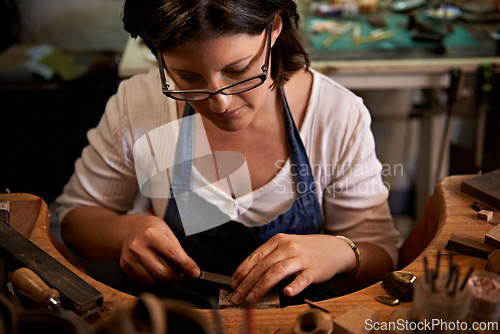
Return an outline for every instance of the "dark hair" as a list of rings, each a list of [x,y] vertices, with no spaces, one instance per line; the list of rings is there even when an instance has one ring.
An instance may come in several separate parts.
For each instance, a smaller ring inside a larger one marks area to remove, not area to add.
[[[200,40],[241,33],[260,34],[273,22],[276,12],[281,9],[283,26],[282,31],[272,50],[271,65],[271,75],[276,86],[281,86],[289,79],[292,74],[310,64],[308,55],[300,41],[299,18],[296,5],[294,0],[126,0],[123,12],[123,20],[125,29],[135,38],[140,36],[156,56],[158,50],[164,51],[171,47],[193,40]]]

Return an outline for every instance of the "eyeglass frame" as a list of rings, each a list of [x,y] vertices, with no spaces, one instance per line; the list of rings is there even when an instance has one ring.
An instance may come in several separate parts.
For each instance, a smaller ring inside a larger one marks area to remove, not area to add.
[[[267,29],[267,48],[265,62],[263,66],[261,67],[262,73],[233,84],[227,85],[214,90],[169,90],[170,85],[167,82],[164,70],[168,71],[165,64],[162,53],[157,49],[158,64],[162,87],[162,93],[166,96],[175,100],[184,101],[200,101],[208,99],[217,94],[232,95],[243,93],[261,86],[265,82],[267,78],[269,62],[271,50],[271,43],[272,23]],[[223,91],[230,88],[255,79],[260,79],[261,82],[253,87],[249,88],[233,93],[224,93]],[[177,93],[191,93],[208,94],[207,97],[200,99],[185,99],[176,97],[171,95]]]

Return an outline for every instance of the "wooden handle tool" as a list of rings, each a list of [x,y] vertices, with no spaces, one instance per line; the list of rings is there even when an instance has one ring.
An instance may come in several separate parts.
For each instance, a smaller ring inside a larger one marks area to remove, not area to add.
[[[24,295],[36,302],[40,308],[55,311],[55,314],[66,322],[66,326],[72,326],[64,328],[74,333],[83,334],[90,334],[95,332],[93,327],[73,311],[66,310],[62,305],[59,291],[48,286],[35,272],[30,269],[25,267],[22,267],[15,270],[11,276],[11,282],[16,289]]]
[[[17,231],[11,226],[0,222],[0,256],[13,265],[29,268],[41,278],[47,285],[58,290],[64,307],[74,312],[81,317],[87,317],[101,310],[103,305],[103,294],[95,288],[76,273],[71,270]]]
[[[60,310],[61,306],[60,293],[55,289],[51,288],[34,272],[30,269],[22,266],[14,271],[11,276],[11,282],[16,289],[24,295],[34,301],[42,308],[47,308],[51,310]]]

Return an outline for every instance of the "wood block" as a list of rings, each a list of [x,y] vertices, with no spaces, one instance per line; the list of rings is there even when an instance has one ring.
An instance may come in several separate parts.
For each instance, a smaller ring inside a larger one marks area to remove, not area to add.
[[[497,249],[489,255],[487,261],[486,265],[486,269],[500,275],[500,249]]]
[[[370,318],[374,322],[378,321],[379,316],[378,312],[364,305],[358,305],[350,310],[334,319],[334,326],[336,334],[362,334],[369,333],[365,325],[365,321]]]
[[[487,259],[488,255],[496,249],[496,247],[473,240],[454,234],[452,234],[446,246],[446,250],[452,250],[464,254],[484,259]]]
[[[500,209],[500,168],[491,172],[483,174],[479,176],[463,181],[461,187],[461,191],[497,209]]]
[[[479,218],[488,222],[492,221],[493,217],[493,211],[487,210],[480,210],[477,214],[478,218]]]
[[[497,248],[500,248],[500,225],[498,225],[491,230],[485,235],[485,243],[489,245],[491,245]]]
[[[272,290],[255,304],[251,305],[253,309],[280,308],[279,294],[276,290]],[[232,303],[231,299],[233,292],[228,291],[224,289],[220,289],[219,294],[219,309],[236,308],[245,308],[251,306],[247,302],[243,302],[243,303],[239,305]]]

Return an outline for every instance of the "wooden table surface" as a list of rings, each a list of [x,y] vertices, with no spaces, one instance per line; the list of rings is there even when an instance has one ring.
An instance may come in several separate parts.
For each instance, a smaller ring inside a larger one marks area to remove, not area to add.
[[[495,211],[493,223],[489,223],[477,218],[477,212],[469,206],[476,200],[460,191],[461,181],[474,176],[464,175],[447,177],[436,185],[433,196],[429,199],[424,218],[421,223],[425,230],[432,230],[432,226],[437,227],[437,233],[421,255],[403,269],[413,273],[418,277],[422,275],[424,254],[428,259],[430,265],[434,265],[437,252],[443,253],[445,257],[449,256],[445,248],[450,236],[454,233],[483,243],[485,234],[499,222],[499,212]],[[37,245],[66,266],[100,291],[104,297],[104,305],[101,311],[87,320],[96,327],[107,320],[115,308],[132,309],[138,299],[109,287],[89,277],[67,261],[55,247],[53,239],[48,236],[49,223],[47,206],[39,197],[28,194],[1,194],[0,200],[9,200],[11,204],[11,225]],[[360,304],[367,306],[379,312],[379,322],[388,322],[390,314],[399,307],[407,307],[412,305],[407,301],[395,307],[380,304],[374,298],[379,295],[388,295],[381,283],[377,283],[362,290],[340,297],[316,303],[327,310],[333,319]],[[291,333],[293,325],[298,315],[310,307],[306,304],[277,309],[252,310],[255,326],[254,333]],[[238,309],[217,310],[225,333],[245,333],[245,311]],[[477,269],[485,268],[486,260],[455,253],[453,258],[461,268],[461,277],[465,276],[467,269],[473,266]],[[211,310],[198,310],[215,330],[216,318]],[[446,270],[449,261],[443,259],[440,263],[441,270]]]

